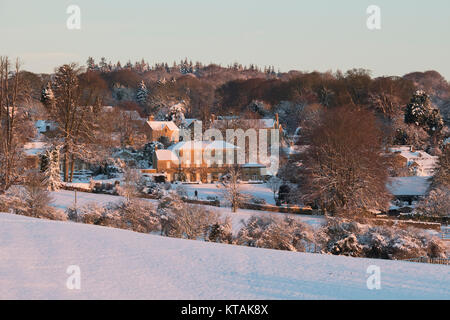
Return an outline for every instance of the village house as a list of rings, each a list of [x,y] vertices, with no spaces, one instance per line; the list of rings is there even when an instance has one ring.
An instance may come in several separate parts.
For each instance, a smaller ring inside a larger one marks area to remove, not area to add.
[[[153,116],[150,116],[147,122],[146,130],[147,138],[151,141],[159,141],[161,137],[166,137],[170,141],[175,143],[179,141],[179,133],[180,135],[179,129],[173,121],[155,121]]]
[[[438,163],[438,157],[432,156],[426,152],[422,150],[416,150],[411,146],[395,146],[390,148],[389,147],[389,152],[394,153],[394,161],[400,166],[408,169],[411,174],[415,176],[433,176]]]
[[[218,181],[228,170],[235,163],[237,163],[237,147],[220,139],[215,141],[193,141],[179,142],[165,150],[156,150],[154,154],[153,163],[153,168],[158,173],[166,175],[167,181],[204,182],[209,182]],[[244,164],[239,166],[241,167],[241,176],[242,180],[260,180],[263,178],[265,166],[260,164]],[[233,159],[233,164],[227,164],[227,152],[232,153]]]

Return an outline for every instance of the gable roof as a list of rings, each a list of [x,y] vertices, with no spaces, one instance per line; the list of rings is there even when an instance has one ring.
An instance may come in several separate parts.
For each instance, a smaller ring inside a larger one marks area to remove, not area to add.
[[[173,161],[177,161],[179,160],[175,153],[171,150],[168,150],[162,149],[160,150],[156,150],[156,152],[155,152],[157,160]]]
[[[147,123],[150,127],[153,130],[158,131],[163,130],[166,126],[169,130],[173,131],[177,131],[179,130],[175,123],[172,121],[147,121]]]
[[[169,147],[169,150],[175,151],[184,150],[196,150],[211,149],[215,150],[222,149],[238,149],[238,147],[232,144],[222,140],[216,140],[212,141],[183,141],[176,143],[176,144]]]

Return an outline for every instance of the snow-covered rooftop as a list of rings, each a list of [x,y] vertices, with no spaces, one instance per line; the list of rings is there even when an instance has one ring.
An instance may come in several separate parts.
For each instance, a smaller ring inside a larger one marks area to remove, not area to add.
[[[438,164],[438,156],[433,156],[422,150],[415,150],[414,152],[410,146],[397,146],[389,149],[389,151],[400,155],[405,158],[407,162],[407,167],[415,164],[419,167],[421,172],[418,172],[418,175],[432,175],[434,171]]]
[[[194,118],[187,118],[185,119],[184,120],[184,124],[187,128],[188,127],[195,122],[199,122],[202,121]]]
[[[162,150],[156,150],[156,156],[157,160],[176,161],[178,161],[178,158],[175,153],[171,150],[166,150],[160,149]]]
[[[430,185],[430,177],[416,176],[411,176],[407,177],[396,177],[390,178],[390,182],[387,186],[388,190],[395,196],[421,196],[425,195]]]
[[[225,141],[221,140],[216,140],[212,141],[183,141],[176,143],[176,144],[169,147],[169,150],[177,151],[182,150],[198,150],[211,149],[215,150],[222,149],[239,149],[236,146]]]
[[[175,131],[179,130],[175,123],[172,121],[147,121],[147,123],[151,128],[153,130],[158,131],[163,130],[166,126],[169,130],[173,131]]]
[[[244,163],[246,164],[242,164],[241,167],[246,168],[265,168],[266,166],[262,164],[256,163]]]

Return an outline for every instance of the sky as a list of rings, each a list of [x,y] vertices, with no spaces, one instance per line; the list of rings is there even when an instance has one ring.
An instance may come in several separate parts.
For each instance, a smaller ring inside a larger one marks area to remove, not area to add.
[[[90,55],[98,61],[103,56],[115,63],[119,60],[124,64],[129,58],[133,62],[143,58],[152,64],[156,62],[167,62],[171,64],[184,58],[205,63],[214,62],[225,66],[237,62],[246,65],[253,63],[261,67],[272,65],[284,72],[291,70],[313,71],[346,70],[353,68],[371,69],[373,76],[394,75],[400,76],[413,71],[436,70],[450,81],[450,0],[421,1],[417,0],[307,0],[157,0],[89,0],[48,0],[42,1],[0,0],[0,54],[22,59],[23,69],[35,72],[50,73],[59,65],[75,61],[83,66]],[[377,5],[381,10],[381,30],[369,30],[365,24],[370,15],[366,12],[368,5]],[[65,24],[70,15],[66,12],[68,5],[78,5],[80,9],[81,30],[69,30]]]

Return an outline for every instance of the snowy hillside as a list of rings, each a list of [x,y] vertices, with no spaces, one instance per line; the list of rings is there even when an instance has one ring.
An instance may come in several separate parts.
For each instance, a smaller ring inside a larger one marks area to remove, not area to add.
[[[111,299],[264,299],[399,299],[450,299],[450,276],[448,266],[330,256],[315,254],[306,254],[209,243],[177,239],[141,234],[122,230],[65,222],[46,221],[2,213],[0,217],[0,298],[39,299],[82,299],[86,298]],[[371,264],[381,267],[381,290],[368,290],[366,284],[366,270]],[[69,265],[78,265],[81,270],[81,290],[69,290],[66,286],[68,275],[66,271]]]

